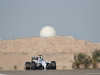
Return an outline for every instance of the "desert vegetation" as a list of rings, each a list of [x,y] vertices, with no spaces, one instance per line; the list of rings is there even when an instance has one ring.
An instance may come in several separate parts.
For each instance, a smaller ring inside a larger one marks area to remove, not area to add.
[[[14,65],[14,70],[17,70],[18,69],[17,65]]]
[[[2,67],[0,67],[0,70],[2,70]]]
[[[85,69],[90,68],[91,65],[93,69],[94,68],[99,68],[98,65],[99,62],[100,64],[100,50],[96,50],[98,49],[94,50],[92,53],[92,56],[90,56],[85,53],[79,53],[74,55],[74,61],[70,61],[72,62],[72,68],[76,69],[80,69],[80,66],[83,65]]]

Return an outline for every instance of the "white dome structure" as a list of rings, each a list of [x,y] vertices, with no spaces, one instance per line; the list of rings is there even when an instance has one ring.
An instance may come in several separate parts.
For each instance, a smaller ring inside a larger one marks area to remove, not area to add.
[[[54,28],[50,26],[46,26],[42,28],[40,32],[40,36],[43,37],[52,37],[56,35],[56,32]]]

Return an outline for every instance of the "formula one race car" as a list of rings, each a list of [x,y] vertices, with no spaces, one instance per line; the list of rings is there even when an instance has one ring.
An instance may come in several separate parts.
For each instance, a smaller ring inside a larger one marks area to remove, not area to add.
[[[43,59],[42,55],[37,56],[39,57],[32,57],[32,61],[30,62],[26,62],[25,65],[25,69],[28,70],[33,70],[40,69],[41,70],[52,69],[56,70],[56,62],[55,61],[51,61],[51,62],[47,60],[48,61],[43,61]]]

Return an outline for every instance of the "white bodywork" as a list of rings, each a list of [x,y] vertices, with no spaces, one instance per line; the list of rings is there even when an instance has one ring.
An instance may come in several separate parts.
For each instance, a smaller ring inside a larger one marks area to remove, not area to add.
[[[51,63],[51,62],[47,60],[45,61],[47,62],[43,61],[43,57],[42,56],[38,57],[38,60],[33,61],[38,64],[43,64],[41,65],[45,68],[43,69],[46,70],[47,63]],[[38,65],[37,64],[37,66],[38,66]]]
[[[45,71],[46,69],[46,62],[44,61],[42,61],[42,65],[44,68]]]

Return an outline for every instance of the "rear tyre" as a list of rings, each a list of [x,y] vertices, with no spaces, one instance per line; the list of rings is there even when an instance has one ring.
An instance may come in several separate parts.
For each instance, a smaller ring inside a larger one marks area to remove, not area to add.
[[[25,67],[26,70],[30,70],[30,66],[31,66],[30,62],[26,62],[25,65],[26,69]]]
[[[51,68],[51,63],[47,63],[46,69],[51,69],[52,67]]]
[[[39,70],[44,70],[44,67],[42,66],[41,65]]]
[[[32,61],[31,64],[31,70],[35,70],[36,69],[36,65],[35,62]]]
[[[51,61],[51,69],[57,70],[56,69],[56,62],[55,61]]]

